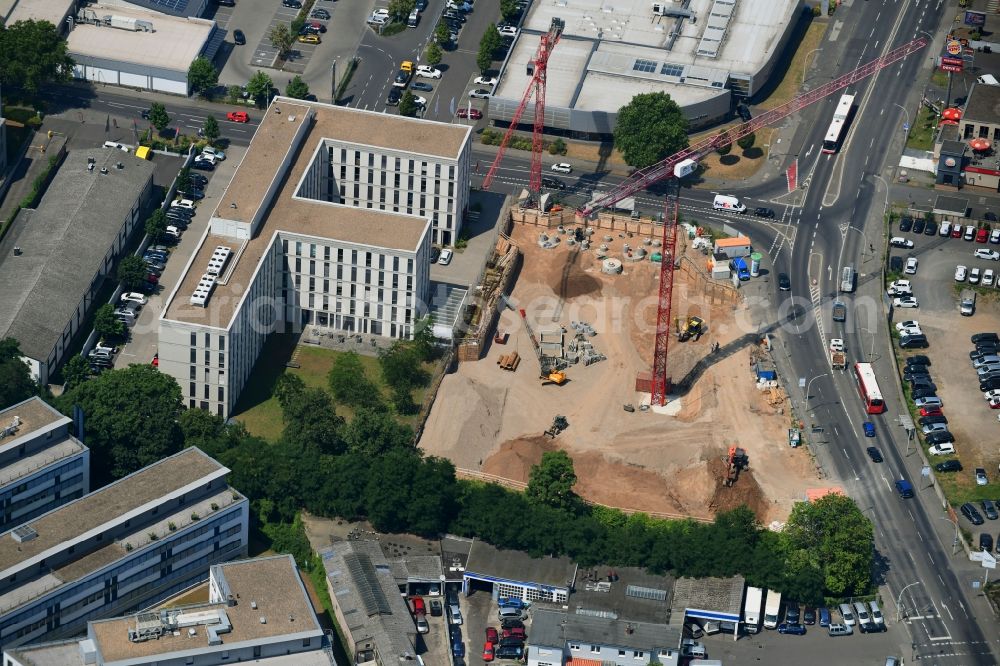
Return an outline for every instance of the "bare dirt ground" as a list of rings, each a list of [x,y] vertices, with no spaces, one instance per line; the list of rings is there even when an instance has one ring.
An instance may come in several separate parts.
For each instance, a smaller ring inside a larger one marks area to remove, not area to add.
[[[635,390],[636,372],[649,370],[654,339],[659,263],[625,261],[622,275],[605,275],[593,252],[572,250],[564,243],[549,251],[538,246],[536,228],[515,226],[513,237],[525,254],[524,265],[510,300],[525,310],[536,334],[584,320],[598,332],[590,341],[608,360],[588,366],[570,365],[564,386],[541,385],[533,347],[516,311],[507,310],[501,317],[500,329],[511,333],[506,345],[492,345],[480,361],[460,364],[458,371],[445,377],[419,445],[428,453],[449,458],[461,469],[526,483],[531,468],[547,450],[562,448],[572,455],[578,479],[576,491],[588,500],[627,509],[710,518],[717,510],[748,503],[764,522],[786,518],[793,502],[803,497],[807,488],[822,486],[807,450],[787,447],[788,416],[781,405],[771,406],[757,388],[750,367],[750,343],[719,354],[711,355],[711,344],[726,345],[754,330],[744,306],[711,305],[691,288],[683,271],[676,272],[674,298],[676,314],[697,314],[707,320],[710,331],[699,340],[682,343],[672,338],[667,368],[676,383],[700,360],[710,355],[713,361],[693,382],[688,393],[670,405],[672,415],[624,410],[622,405],[641,401]],[[734,488],[721,488],[724,454],[731,444],[748,449],[751,467]],[[516,349],[523,359],[516,373],[498,369],[497,356]],[[556,414],[565,415],[571,426],[553,441],[542,435]],[[622,257],[622,243],[638,246],[643,239],[615,237],[609,244],[611,257]],[[703,255],[691,254],[699,267],[705,265]]]

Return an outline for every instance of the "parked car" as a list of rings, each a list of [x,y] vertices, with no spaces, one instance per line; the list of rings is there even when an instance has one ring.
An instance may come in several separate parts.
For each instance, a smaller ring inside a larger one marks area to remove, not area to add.
[[[193,160],[191,167],[194,169],[206,171],[210,171],[214,170],[215,166],[213,162],[201,160]]]
[[[899,232],[905,233],[911,231],[913,224],[913,219],[907,216],[903,216],[900,220],[899,225]]]
[[[893,301],[893,306],[899,308],[919,308],[919,303],[915,297],[910,296],[908,297],[895,298]]]
[[[915,243],[911,240],[901,237],[894,237],[890,239],[889,244],[894,247],[907,248],[913,248]]]
[[[427,83],[420,81],[416,81],[411,84],[410,88],[413,90],[425,92],[433,92],[433,86]]]
[[[905,263],[904,273],[909,274],[916,274],[918,267],[918,258],[910,256],[906,260],[906,265]]]
[[[931,362],[929,358],[925,355],[915,355],[909,356],[906,360],[906,365],[917,365],[930,366]]]
[[[245,111],[231,111],[227,113],[226,118],[228,121],[240,123],[245,123],[249,122],[249,114]]]
[[[974,251],[974,257],[981,259],[993,260],[995,261],[1000,260],[1000,252],[991,249],[983,248],[979,248]]]
[[[962,471],[963,468],[961,462],[957,460],[948,460],[937,464],[935,466],[936,471],[941,472],[957,472]]]
[[[246,45],[246,37],[244,32],[239,29],[235,29],[233,35],[234,43],[237,45]]]
[[[572,173],[572,165],[564,162],[560,162],[552,165],[551,168],[552,171],[567,174]]]
[[[921,234],[924,232],[925,224],[925,220],[922,218],[918,218],[914,220],[912,228],[912,232],[916,234]]]
[[[415,75],[418,77],[436,79],[440,79],[443,75],[441,70],[429,65],[418,65],[415,71]]]
[[[803,635],[807,634],[805,626],[798,624],[781,623],[778,627],[778,633],[780,634]]]
[[[446,265],[450,264],[453,254],[452,250],[446,248],[442,250],[438,263],[442,265]]]
[[[988,499],[982,499],[981,504],[982,510],[988,520],[998,520],[998,513],[997,508],[993,501]]]
[[[854,634],[852,628],[844,624],[830,624],[828,627],[828,633],[830,637],[841,636],[846,636]]]
[[[963,265],[957,265],[955,270],[954,277],[955,282],[963,282],[967,279],[968,271],[967,267]]]
[[[972,503],[964,503],[960,508],[960,512],[972,525],[980,525],[984,523],[984,519]]]
[[[492,90],[487,89],[483,88],[475,89],[468,93],[469,98],[488,99],[492,96]]]
[[[986,485],[989,483],[987,475],[985,468],[975,468],[975,479],[977,485]]]

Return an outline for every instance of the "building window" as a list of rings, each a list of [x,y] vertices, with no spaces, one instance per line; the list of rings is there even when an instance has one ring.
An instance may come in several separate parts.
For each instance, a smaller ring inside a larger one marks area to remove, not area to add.
[[[640,651],[634,651],[633,653],[633,657],[637,659],[641,659],[644,658],[644,652]]]
[[[218,346],[219,350],[225,350],[225,336],[219,336],[219,342]]]
[[[619,649],[618,652],[618,656],[621,657],[625,657],[626,655],[626,650],[623,649]]]
[[[593,653],[600,653],[601,649],[600,646],[595,645],[591,645],[590,648],[590,652]]]
[[[580,650],[580,645],[578,644],[570,643],[570,649],[575,651],[576,650]]]

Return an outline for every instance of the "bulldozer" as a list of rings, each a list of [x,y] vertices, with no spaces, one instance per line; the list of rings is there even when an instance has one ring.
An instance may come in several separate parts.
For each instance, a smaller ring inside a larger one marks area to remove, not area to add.
[[[549,429],[544,432],[544,435],[549,437],[554,438],[569,426],[568,421],[565,416],[559,415],[554,417],[553,422]]]
[[[702,334],[704,330],[704,320],[696,316],[692,316],[687,319],[680,327],[678,335],[680,341],[686,341],[692,338],[697,340]]]
[[[724,487],[732,487],[738,479],[741,471],[749,468],[749,458],[745,449],[735,446],[729,448],[727,457],[725,458],[726,466],[726,475],[724,482]]]

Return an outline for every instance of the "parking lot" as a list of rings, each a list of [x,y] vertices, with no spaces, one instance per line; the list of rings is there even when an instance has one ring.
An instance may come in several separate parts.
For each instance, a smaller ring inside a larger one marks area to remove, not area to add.
[[[902,232],[895,224],[891,234],[913,241],[913,248],[891,250],[894,256],[918,258],[916,274],[903,276],[910,279],[919,307],[910,309],[894,309],[893,321],[916,320],[928,340],[928,349],[915,349],[907,354],[925,354],[931,361],[930,372],[938,396],[943,402],[942,411],[948,420],[947,427],[954,436],[957,455],[963,466],[962,471],[934,473],[951,497],[977,497],[1000,498],[1000,485],[997,481],[997,463],[1000,458],[1000,424],[997,417],[1000,410],[991,409],[980,390],[976,371],[972,366],[969,353],[974,347],[969,338],[975,333],[1000,331],[1000,293],[994,280],[990,286],[968,284],[972,269],[979,269],[980,278],[987,270],[998,271],[1000,261],[973,256],[977,250],[1000,250],[1000,245],[965,240],[965,227],[960,238]],[[966,317],[959,314],[959,294],[963,288],[977,290],[976,314]],[[986,467],[991,484],[977,487],[974,475],[975,467]],[[956,281],[956,268],[960,265],[966,268],[964,281]],[[962,519],[962,525],[975,534],[982,530]],[[994,534],[997,530],[997,523],[984,525]],[[930,456],[932,464],[950,458]]]

